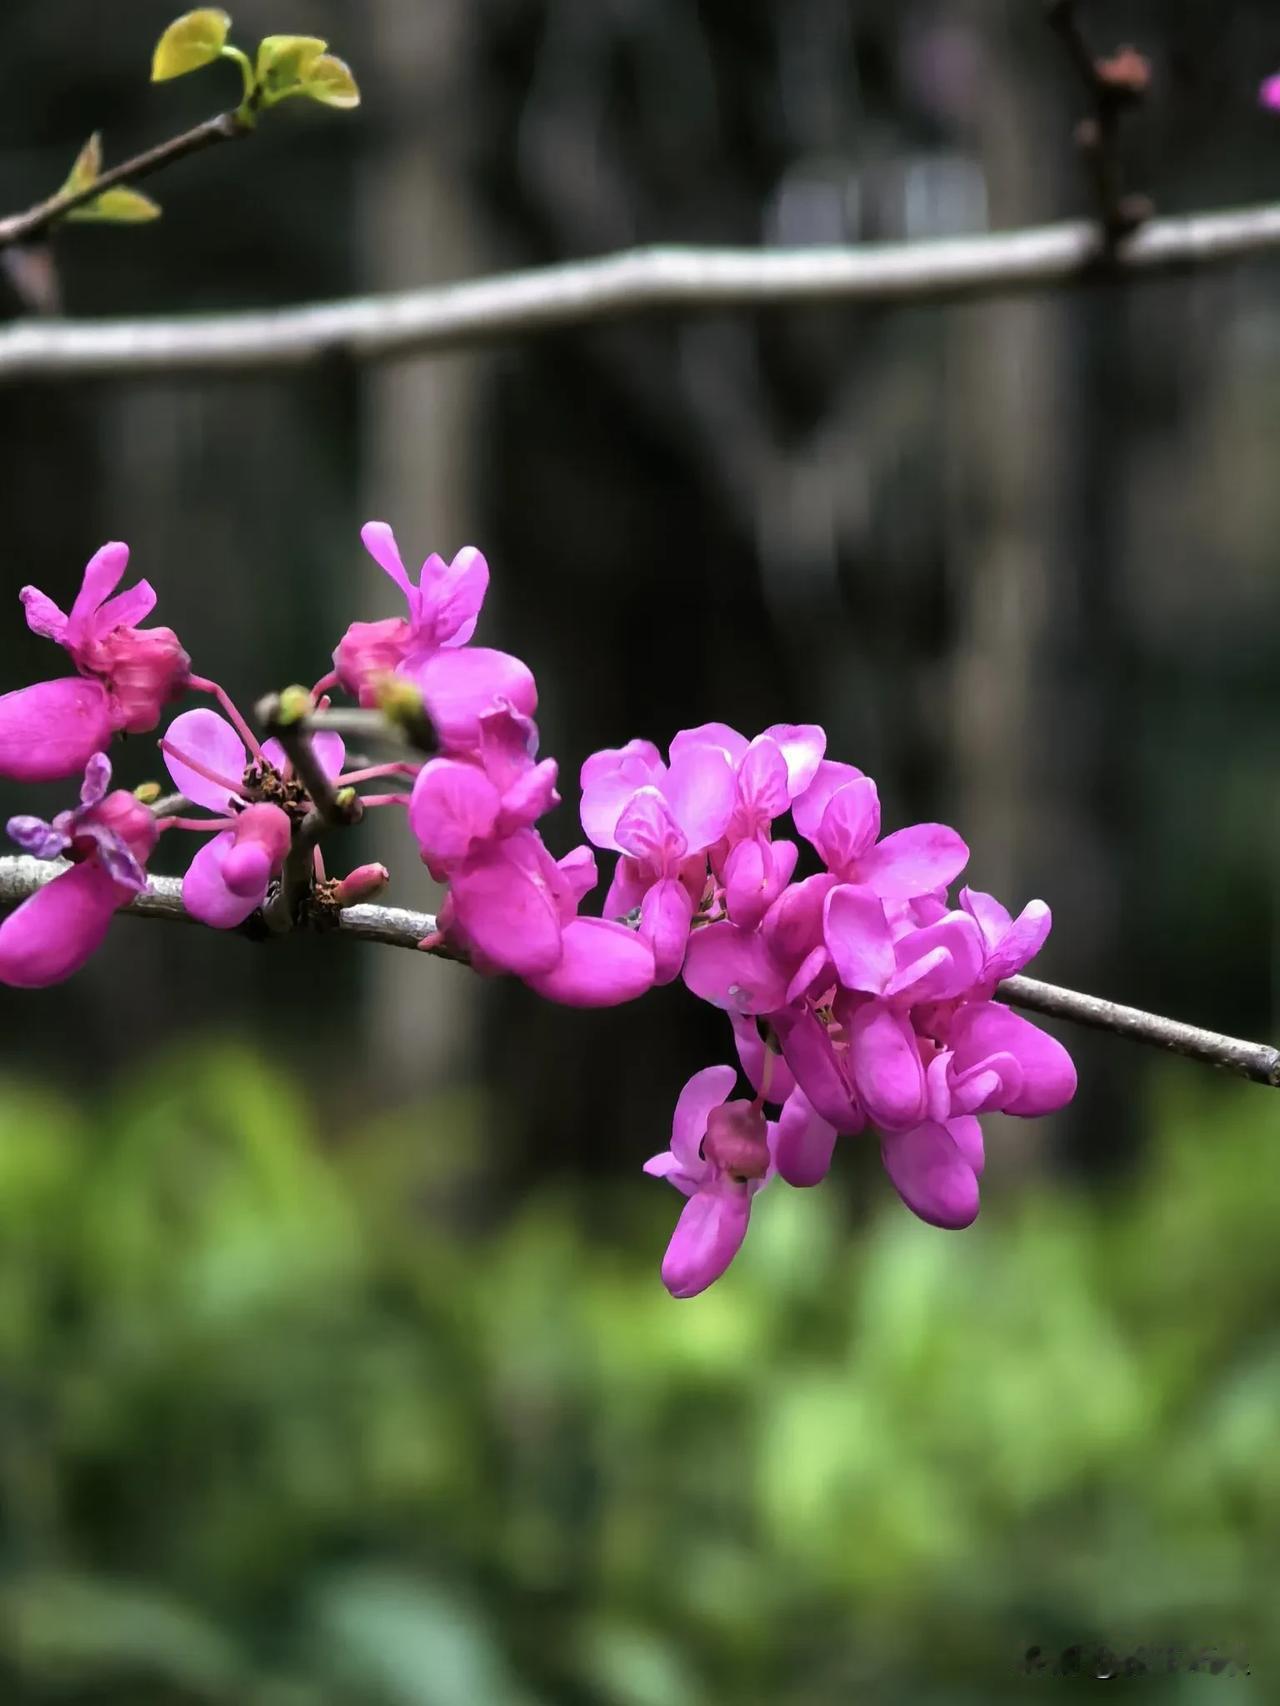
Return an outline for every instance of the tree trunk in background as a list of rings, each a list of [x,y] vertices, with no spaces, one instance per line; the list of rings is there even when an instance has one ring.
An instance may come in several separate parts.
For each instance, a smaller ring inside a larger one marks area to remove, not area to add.
[[[952,312],[945,401],[950,442],[949,546],[956,616],[952,703],[958,816],[972,847],[971,880],[1017,907],[1034,894],[1052,896],[1058,930],[1036,971],[1119,994],[1112,975],[1115,913],[1114,826],[1101,807],[1100,779],[1117,732],[1099,718],[1097,695],[1082,692],[1086,679],[1098,680],[1102,662],[1090,648],[1103,634],[1092,618],[1095,590],[1107,574],[1097,483],[1080,472],[1095,463],[1096,396],[1071,383],[1073,333],[1116,308],[1112,300],[1050,298],[972,306]],[[1035,224],[1061,203],[1062,171],[1071,167],[1069,106],[1037,78],[1057,67],[1052,55],[1028,56],[1012,3],[967,7],[985,57],[977,141],[994,228]],[[1113,1142],[1116,1106],[1107,1046],[1073,1036],[1072,1050],[1087,1066],[1076,1111],[1061,1122],[1077,1149],[1104,1100],[1111,1107],[1103,1141]],[[1028,1133],[1019,1123],[1016,1148],[1024,1152]],[[1061,66],[1063,88],[1073,98],[1069,69]]]
[[[362,289],[386,290],[462,278],[481,269],[468,181],[447,143],[447,120],[463,99],[469,62],[462,43],[469,16],[468,0],[371,0],[361,54],[379,88],[382,131],[365,164]],[[483,358],[463,354],[375,367],[364,380],[363,513],[392,522],[411,573],[431,549],[449,557],[464,544],[477,543],[474,502],[477,394]],[[389,1094],[419,1090],[453,1070],[476,1032],[476,981],[455,968],[406,954],[377,953],[366,956],[366,1057]],[[395,904],[433,909],[438,892],[416,860],[399,813],[370,856],[383,859],[393,871]],[[369,560],[361,568],[354,553],[345,606],[371,617],[396,612],[398,596]]]

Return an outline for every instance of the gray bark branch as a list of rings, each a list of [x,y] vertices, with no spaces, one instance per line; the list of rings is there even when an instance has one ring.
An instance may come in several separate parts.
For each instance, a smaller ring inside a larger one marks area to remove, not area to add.
[[[1098,1029],[1209,1064],[1270,1087],[1280,1088],[1280,1048],[1232,1037],[1018,975],[998,985],[997,995],[1013,1006]],[[436,932],[436,920],[431,915],[392,907],[364,904],[343,909],[325,929],[337,935],[459,959],[459,955],[446,948],[419,950],[419,943]],[[0,905],[11,906],[26,899],[70,867],[63,863],[19,855],[0,858]],[[180,878],[151,877],[148,891],[122,911],[129,916],[198,924],[183,907]],[[243,932],[260,938],[262,930],[250,928]]]
[[[0,331],[0,381],[295,369],[335,358],[364,362],[478,345],[552,328],[581,325],[655,311],[688,312],[820,302],[879,307],[997,297],[1113,276],[1133,278],[1228,263],[1280,248],[1280,203],[1151,221],[1110,251],[1098,225],[1085,222],[922,242],[777,250],[655,247],[450,285],[267,311],[132,320],[24,321]]]

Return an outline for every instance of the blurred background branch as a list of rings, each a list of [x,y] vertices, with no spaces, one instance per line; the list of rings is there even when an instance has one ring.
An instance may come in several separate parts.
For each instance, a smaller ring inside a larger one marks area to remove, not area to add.
[[[0,332],[0,383],[24,379],[232,372],[259,373],[333,361],[368,361],[472,347],[520,335],[662,311],[699,311],[825,303],[877,307],[1005,297],[1045,288],[1086,283],[1103,270],[1133,277],[1220,265],[1280,248],[1280,203],[1153,221],[1111,252],[1096,224],[1066,223],[997,234],[909,242],[776,250],[660,246],[431,288],[259,311],[177,317],[16,323]]]

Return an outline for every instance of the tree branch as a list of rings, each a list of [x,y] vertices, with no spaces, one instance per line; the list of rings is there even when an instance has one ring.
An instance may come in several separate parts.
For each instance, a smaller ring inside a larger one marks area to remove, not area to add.
[[[235,112],[227,112],[208,120],[188,131],[103,172],[92,182],[76,190],[63,190],[23,212],[0,219],[0,250],[41,236],[60,219],[115,186],[140,181],[181,159],[221,142],[233,140],[250,132],[252,123]]]
[[[578,326],[656,311],[698,312],[819,302],[878,307],[996,297],[1084,282],[1098,275],[1136,277],[1223,264],[1280,248],[1280,203],[1153,221],[1110,251],[1097,225],[1085,222],[914,243],[765,250],[663,247],[638,250],[440,287],[275,310],[153,319],[18,322],[0,332],[0,381],[245,372],[298,368],[337,358],[360,362],[482,345],[545,329]]]
[[[996,992],[1013,1006],[1100,1029],[1211,1065],[1274,1088],[1280,1088],[1280,1048],[1231,1037],[1022,976],[1005,979]],[[357,939],[425,952],[460,962],[465,957],[443,945],[422,950],[419,943],[435,934],[437,925],[432,915],[396,908],[364,904],[346,908],[316,927]],[[65,863],[21,855],[0,857],[0,905],[11,906],[29,897],[70,867]],[[150,877],[148,892],[124,909],[126,915],[194,924],[199,923],[183,908],[180,878]],[[262,931],[251,922],[241,932],[260,940]]]

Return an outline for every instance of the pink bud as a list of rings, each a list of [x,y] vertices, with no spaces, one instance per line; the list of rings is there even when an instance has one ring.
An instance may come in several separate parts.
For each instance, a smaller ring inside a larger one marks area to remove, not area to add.
[[[144,865],[156,844],[159,832],[156,820],[151,811],[131,793],[125,790],[113,790],[92,811],[93,820],[111,830],[133,855],[140,865]],[[92,851],[96,843],[90,839],[85,840],[80,850],[86,854]],[[82,838],[77,837],[77,846]]]
[[[164,706],[184,691],[190,672],[190,659],[173,630],[166,627],[143,629],[123,627],[113,631],[93,649],[92,669],[108,678],[113,697],[115,725],[129,733],[144,733],[157,725]]]
[[[378,677],[393,672],[404,659],[412,642],[412,627],[402,617],[372,622],[352,622],[333,654],[339,682],[347,692],[359,698],[361,704],[370,707],[375,703],[375,684]]]
[[[341,908],[369,901],[381,894],[390,881],[390,873],[384,865],[375,863],[358,867],[340,881],[334,893],[336,904]]]
[[[769,1167],[767,1124],[762,1110],[749,1100],[737,1100],[715,1107],[709,1112],[706,1133],[702,1147],[706,1159],[723,1172],[739,1180],[763,1178]]]

